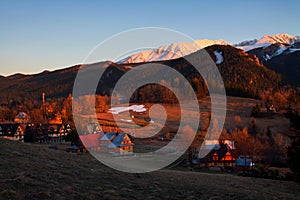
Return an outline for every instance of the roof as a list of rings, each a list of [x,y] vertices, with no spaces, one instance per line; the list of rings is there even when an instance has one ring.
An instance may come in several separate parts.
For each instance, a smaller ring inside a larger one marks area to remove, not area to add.
[[[217,150],[221,148],[220,141],[218,140],[206,140],[205,139],[204,144],[205,149],[212,150],[212,149]],[[222,144],[227,144],[230,149],[235,149],[234,141],[230,140],[224,140],[223,139]]]
[[[125,133],[117,133],[113,132],[110,132],[106,133],[101,139],[100,137],[100,141],[110,141],[110,143],[108,145],[109,148],[113,148],[125,146],[130,146],[134,144],[122,144],[123,141],[126,136],[130,139],[129,135]]]
[[[99,146],[99,139],[103,137],[104,133],[100,132],[95,134],[81,135],[80,138],[83,144],[86,148]]]
[[[21,112],[14,118],[25,119],[30,119],[29,114],[28,116],[25,112]]]
[[[114,137],[116,133],[112,132],[109,132],[105,134],[104,135],[101,139],[100,137],[100,141],[111,140],[112,138],[113,137]]]
[[[218,155],[218,160],[216,161],[222,161],[222,159],[226,156],[227,152],[232,153],[230,154],[234,157],[237,157],[233,154],[235,154],[235,151],[230,148],[231,147],[226,144],[218,144],[220,145],[216,145],[220,148],[215,148],[210,151],[205,157],[201,159],[201,162],[206,163],[212,162],[214,161],[213,159],[213,155],[216,154]]]
[[[236,166],[242,166],[247,167],[245,166],[249,167],[253,165],[252,160],[251,158],[242,157],[238,157],[235,162]]]
[[[124,133],[120,133],[122,134],[116,134],[114,138],[113,139],[112,143],[117,146],[121,146],[122,142],[123,141],[126,134]]]

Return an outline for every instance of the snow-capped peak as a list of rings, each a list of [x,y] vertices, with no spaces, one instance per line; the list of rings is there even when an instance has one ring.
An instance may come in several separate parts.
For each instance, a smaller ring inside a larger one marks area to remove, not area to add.
[[[295,43],[296,42],[300,41],[300,37],[298,36],[292,36],[288,34],[275,34],[274,36],[266,35],[264,35],[261,39],[257,40],[245,41],[238,44],[234,45],[236,47],[244,50],[245,51],[249,51],[256,48],[261,48],[261,47],[265,48],[272,44],[276,44],[277,43],[287,45],[291,45]]]
[[[269,43],[273,44],[275,43],[288,44],[292,44],[296,42],[299,38],[296,36],[292,36],[288,34],[276,34],[273,36],[266,35],[261,38],[257,43]]]
[[[165,45],[158,48],[145,51],[134,54],[119,61],[116,63],[123,64],[134,63],[147,62],[165,60],[173,59],[181,57],[197,51],[199,48],[196,44],[192,43],[182,42],[178,42],[180,43],[173,43],[169,45]]]
[[[214,45],[218,44],[219,45],[231,45],[226,41],[221,39],[219,40],[213,40],[204,39],[200,40],[196,40],[195,43],[198,45],[202,48],[203,48]]]
[[[185,56],[208,46],[217,45],[232,45],[223,40],[213,40],[204,39],[200,40],[197,40],[193,42],[183,42],[173,43],[169,45],[160,46],[160,47],[153,49],[137,53],[127,57],[117,62],[119,64],[137,63],[167,60],[174,59]],[[274,51],[266,53],[263,56],[265,60],[270,59],[275,56],[282,54],[284,52],[292,52],[297,51],[300,49],[292,46],[300,41],[300,36],[292,36],[288,34],[275,34],[274,36],[266,35],[259,39],[244,41],[238,44],[233,45],[235,47],[243,50],[247,52],[253,49],[260,48],[266,49],[268,47],[273,44],[279,44],[279,48]],[[218,54],[219,58],[221,55]]]
[[[119,61],[117,63],[121,64],[136,63],[144,62],[159,61],[165,60],[174,59],[185,56],[203,48],[213,45],[217,44],[224,45],[229,45],[229,43],[224,40],[212,40],[204,39],[202,40],[197,40],[193,42],[183,42],[173,43],[169,45],[165,45],[155,49],[149,50],[134,54]]]

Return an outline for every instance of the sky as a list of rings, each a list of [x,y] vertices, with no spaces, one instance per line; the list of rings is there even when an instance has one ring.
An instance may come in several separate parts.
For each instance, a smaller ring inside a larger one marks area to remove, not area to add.
[[[18,0],[0,0],[0,75],[8,76],[17,73],[33,74],[47,70],[54,70],[82,63],[85,58],[93,48],[106,39],[116,34],[130,29],[146,27],[159,27],[171,29],[181,32],[196,40],[205,38],[213,40],[218,39],[223,39],[231,43],[235,43],[245,40],[259,38],[266,34],[273,35],[277,33],[286,33],[299,36],[300,32],[299,20],[300,16],[300,0],[270,1],[254,0],[250,1],[230,0],[211,1],[207,0],[199,1],[161,1],[157,0],[147,1],[139,1],[131,0],[126,1],[70,0]]]

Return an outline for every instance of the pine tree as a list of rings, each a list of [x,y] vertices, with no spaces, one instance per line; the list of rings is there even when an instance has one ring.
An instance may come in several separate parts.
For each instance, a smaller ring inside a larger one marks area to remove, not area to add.
[[[289,136],[291,140],[291,143],[287,150],[288,162],[290,168],[294,173],[297,181],[300,181],[300,117],[298,113],[296,114],[292,114],[290,118],[291,125],[291,129],[292,134],[290,135]]]

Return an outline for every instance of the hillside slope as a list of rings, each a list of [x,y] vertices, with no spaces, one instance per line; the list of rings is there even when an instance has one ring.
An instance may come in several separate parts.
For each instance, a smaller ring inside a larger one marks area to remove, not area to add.
[[[144,174],[129,174],[115,171],[103,165],[87,154],[81,156],[63,151],[48,149],[50,145],[27,144],[1,139],[0,140],[0,185],[0,199],[97,199],[213,199],[275,199],[300,199],[300,186],[294,182],[268,180],[219,174],[208,174],[196,172],[188,172],[168,170],[162,170],[155,172]]]
[[[58,97],[65,97],[71,92],[77,72],[80,66],[75,66],[67,68],[50,72],[49,71],[45,71],[41,73],[37,74],[29,75],[17,74],[0,79],[0,90],[2,94],[2,98],[6,98],[7,101],[11,99],[20,99],[24,98],[37,100],[41,100],[41,93],[46,92],[47,97],[51,98]]]

